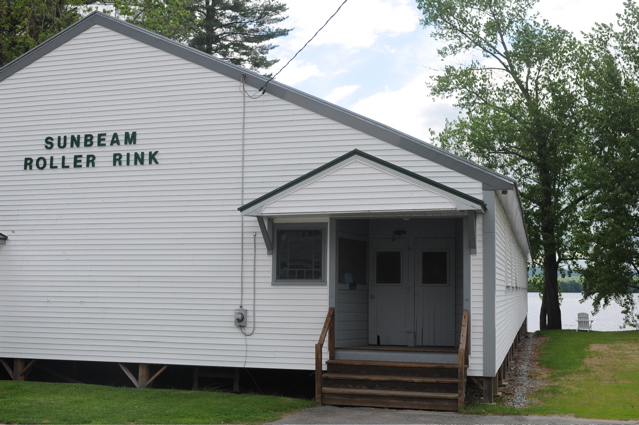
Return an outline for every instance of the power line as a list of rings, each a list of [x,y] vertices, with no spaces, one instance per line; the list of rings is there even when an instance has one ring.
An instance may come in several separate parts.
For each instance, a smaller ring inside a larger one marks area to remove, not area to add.
[[[266,82],[258,91],[264,94],[269,83],[277,77],[298,55],[300,53],[304,50],[307,46],[327,25],[337,14],[348,0],[344,0],[337,9],[327,20],[315,33],[303,46],[302,48],[298,50],[295,54],[280,70],[269,79]]]

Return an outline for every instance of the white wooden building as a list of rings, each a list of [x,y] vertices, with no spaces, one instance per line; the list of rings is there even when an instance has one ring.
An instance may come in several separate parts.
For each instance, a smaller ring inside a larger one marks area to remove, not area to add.
[[[324,345],[321,369],[334,360],[439,363],[457,359],[459,345],[467,349],[467,375],[483,385],[489,399],[525,324],[529,248],[516,181],[361,116],[185,46],[100,13],[95,12],[0,70],[0,360],[11,377],[22,380],[34,359],[150,364],[311,370],[316,367],[315,347],[331,306],[335,312],[330,326],[335,349]],[[461,334],[464,310],[469,311],[468,346]],[[246,326],[235,326],[236,311],[245,309]],[[318,396],[327,403],[341,404],[328,390]]]

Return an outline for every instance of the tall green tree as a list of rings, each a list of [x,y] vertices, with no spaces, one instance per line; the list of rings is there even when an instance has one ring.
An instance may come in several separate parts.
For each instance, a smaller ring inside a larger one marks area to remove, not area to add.
[[[206,53],[220,57],[238,65],[256,69],[267,69],[278,61],[267,58],[267,54],[277,46],[269,42],[289,33],[289,29],[277,27],[286,17],[287,6],[283,3],[275,0],[113,0],[111,4],[116,14],[135,24],[189,45]]]
[[[612,24],[598,24],[586,38],[582,77],[586,101],[584,105],[584,136],[588,142],[582,145],[585,149],[580,166],[581,178],[591,195],[583,206],[581,226],[575,233],[575,246],[573,250],[581,261],[577,263],[583,276],[584,298],[592,298],[595,311],[613,301],[624,307],[627,323],[636,327],[637,323],[635,300],[631,294],[639,289],[639,9],[634,1],[626,1],[624,14],[618,15],[618,29]]]
[[[196,24],[196,19],[192,10],[193,0],[127,0],[99,1],[86,0],[95,5],[102,6],[105,12],[111,12],[119,17],[137,25],[182,43],[186,43]]]
[[[543,268],[543,296],[540,314],[540,329],[558,329],[562,328],[558,283],[560,264],[566,262],[567,236],[572,224],[576,222],[577,205],[584,199],[575,177],[581,96],[575,85],[575,76],[579,43],[568,31],[550,25],[530,12],[537,0],[416,0],[423,15],[422,24],[432,29],[432,36],[446,45],[438,51],[441,58],[450,62],[431,84],[432,93],[436,96],[455,99],[462,112],[459,117],[446,123],[446,128],[435,138],[445,148],[517,179],[519,183],[535,262]]]
[[[0,66],[5,65],[11,61],[73,23],[80,17],[77,6],[81,3],[77,0],[0,0]]]
[[[290,30],[274,26],[287,18],[283,15],[288,7],[283,3],[271,0],[254,1],[222,0],[201,0],[195,3],[195,12],[198,19],[198,24],[188,45],[210,54],[218,55],[237,65],[248,65],[255,69],[265,69],[275,64],[278,60],[269,60],[267,56],[268,52],[277,46],[268,42],[272,39],[287,35]]]

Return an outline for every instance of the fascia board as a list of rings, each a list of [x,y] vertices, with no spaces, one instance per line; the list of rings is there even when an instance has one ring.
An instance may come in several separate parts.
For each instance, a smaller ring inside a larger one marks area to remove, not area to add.
[[[499,191],[497,193],[497,198],[500,202],[505,210],[512,227],[514,231],[519,245],[526,256],[530,259],[532,255],[532,251],[528,235],[519,191],[516,188],[512,191],[506,191],[506,193]]]

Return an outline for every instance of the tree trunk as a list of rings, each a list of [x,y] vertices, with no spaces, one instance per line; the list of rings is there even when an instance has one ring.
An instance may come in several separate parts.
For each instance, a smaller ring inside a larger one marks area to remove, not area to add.
[[[553,329],[562,329],[561,309],[560,309],[558,285],[558,263],[556,259],[556,253],[553,252],[546,255],[544,259],[544,285],[542,305],[540,313],[540,330]]]
[[[549,142],[543,137],[539,137],[542,142],[538,145],[540,185],[542,190],[539,211],[541,219],[541,243],[543,259],[543,270],[544,280],[542,306],[540,313],[540,330],[553,329],[562,329],[558,284],[558,273],[559,265],[558,258],[561,236],[556,234],[560,218],[556,209],[556,189],[557,185],[555,179],[557,173],[551,172],[556,151],[555,144]]]
[[[547,325],[547,311],[546,304],[547,300],[545,296],[544,296],[542,291],[542,299],[539,316],[539,326],[540,330],[545,330]]]

